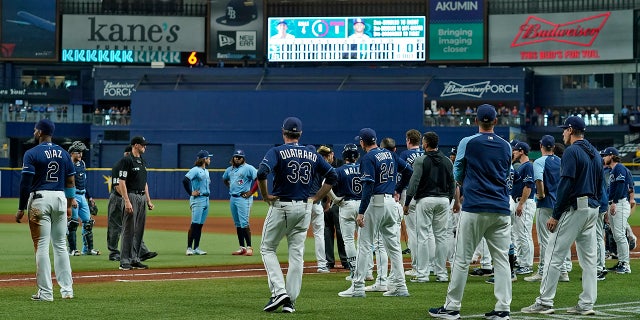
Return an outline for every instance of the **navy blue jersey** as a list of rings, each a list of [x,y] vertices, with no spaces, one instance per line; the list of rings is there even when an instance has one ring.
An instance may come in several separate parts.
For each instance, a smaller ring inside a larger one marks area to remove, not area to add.
[[[560,166],[561,162],[560,158],[554,155],[546,155],[534,161],[534,180],[538,180],[542,181],[544,188],[544,193],[545,197],[541,200],[538,200],[537,205],[538,208],[553,208],[556,203],[558,182],[560,177]]]
[[[65,187],[66,178],[75,175],[74,165],[68,152],[56,144],[49,142],[44,142],[28,150],[24,156],[22,174],[34,174],[31,191],[47,190],[54,191],[63,191]]]
[[[454,179],[464,187],[464,200],[462,204],[462,210],[475,213],[490,212],[510,215],[509,196],[509,186],[511,182],[511,147],[509,143],[494,133],[479,133],[462,139],[457,149],[457,155],[454,164]]]
[[[578,140],[565,149],[561,163],[561,176],[558,188],[558,195],[556,204],[552,215],[555,219],[559,220],[563,213],[568,210],[572,206],[576,206],[577,197],[588,196],[589,207],[595,208],[599,206],[603,174],[602,159],[597,149],[585,140]]]
[[[317,193],[321,187],[324,179],[324,177],[316,174],[316,175],[313,176],[313,178],[309,192],[310,195],[313,195]]]
[[[269,150],[264,157],[260,165],[267,167],[269,172],[272,172],[274,176],[272,194],[281,198],[295,200],[305,200],[311,195],[311,191],[314,175],[324,177],[334,169],[331,166],[324,158],[314,151],[296,143],[290,143],[278,146]]]
[[[424,155],[424,151],[420,148],[416,148],[414,149],[408,149],[400,153],[399,157],[413,167],[415,160],[416,159],[421,156]]]
[[[609,187],[608,194],[608,199],[616,204],[619,200],[628,198],[628,171],[626,167],[620,163],[617,163],[612,169],[610,175]]]
[[[335,169],[337,176],[337,184],[332,188],[337,197],[344,197],[345,200],[360,200],[361,198],[362,189],[360,165],[355,163],[348,163],[350,164],[345,164]]]
[[[86,166],[85,161],[81,160],[75,163],[74,162],[75,174],[75,185],[77,190],[85,190],[86,188],[86,178],[87,180],[86,171]]]
[[[635,188],[635,183],[633,179],[633,176],[631,172],[628,168],[625,167],[626,171],[627,169],[626,180],[627,186],[629,191],[634,190]],[[627,193],[627,200],[631,201],[630,200],[631,195],[628,191]]]
[[[533,199],[535,193],[534,170],[532,162],[527,161],[519,166],[515,171],[513,179],[513,185],[511,195],[514,200],[521,197],[525,186],[531,188],[531,192],[529,195],[529,199]]]
[[[360,167],[362,174],[361,181],[369,181],[374,183],[372,194],[394,194],[397,186],[397,173],[411,175],[412,171],[410,165],[389,150],[378,147],[370,150],[361,158]]]

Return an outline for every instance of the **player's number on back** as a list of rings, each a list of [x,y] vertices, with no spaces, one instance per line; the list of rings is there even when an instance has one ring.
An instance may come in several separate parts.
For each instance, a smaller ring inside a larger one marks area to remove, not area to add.
[[[394,181],[395,174],[393,173],[395,172],[393,163],[382,163],[380,166],[380,183],[385,183],[389,180]]]
[[[361,181],[359,177],[354,177],[351,182],[351,188],[354,194],[360,194],[362,191],[362,185]]]
[[[59,165],[57,162],[53,161],[48,163],[47,168],[46,181],[49,182],[57,182],[58,178],[57,174],[59,171]]]
[[[290,170],[287,176],[287,180],[291,183],[296,183],[300,182],[305,184],[309,184],[311,180],[311,174],[312,170],[310,162],[303,162],[301,163],[296,161],[292,161],[288,163],[288,167]]]

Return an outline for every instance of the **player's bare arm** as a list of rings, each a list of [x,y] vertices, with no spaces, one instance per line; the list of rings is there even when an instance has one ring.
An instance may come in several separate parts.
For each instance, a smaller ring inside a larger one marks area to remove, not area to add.
[[[541,200],[545,198],[544,188],[544,184],[542,180],[537,180],[535,181],[536,187],[536,198],[539,200]]]

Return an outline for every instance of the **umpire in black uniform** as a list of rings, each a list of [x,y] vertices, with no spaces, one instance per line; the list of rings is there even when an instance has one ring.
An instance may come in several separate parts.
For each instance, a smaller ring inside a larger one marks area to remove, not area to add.
[[[142,242],[146,219],[146,209],[152,210],[154,206],[151,201],[148,191],[146,163],[142,156],[146,149],[147,142],[144,137],[136,136],[131,141],[131,154],[127,157],[123,158],[122,166],[119,176],[119,182],[117,186],[117,191],[122,197],[124,202],[123,225],[121,245],[120,270],[145,269],[149,267],[140,262]]]

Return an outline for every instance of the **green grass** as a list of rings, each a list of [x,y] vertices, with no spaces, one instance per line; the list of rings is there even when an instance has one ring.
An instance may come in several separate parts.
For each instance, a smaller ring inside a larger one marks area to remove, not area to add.
[[[31,319],[111,319],[115,318],[148,319],[278,319],[292,317],[298,319],[428,319],[427,311],[429,307],[442,306],[448,284],[434,282],[418,284],[408,283],[411,298],[383,298],[381,293],[368,293],[366,298],[339,298],[336,293],[347,288],[349,283],[344,280],[344,273],[334,273],[329,275],[307,274],[303,276],[302,292],[296,303],[297,312],[291,316],[280,313],[265,313],[262,309],[270,294],[264,277],[178,281],[138,282],[114,282],[91,284],[78,284],[74,286],[75,296],[73,300],[57,300],[52,303],[37,303],[27,300],[34,291],[33,287],[9,287],[0,289],[0,318],[7,319],[14,318]],[[635,309],[640,305],[640,290],[630,289],[628,284],[640,282],[640,275],[636,273],[628,275],[609,275],[606,281],[599,282],[598,305],[628,302],[636,302]],[[461,312],[464,319],[475,319],[492,309],[495,302],[493,295],[493,286],[483,282],[485,278],[469,277]],[[572,282],[559,284],[555,304],[557,316],[568,319],[564,310],[576,304],[580,291],[579,270],[575,270],[570,274]],[[514,319],[520,319],[524,316],[517,313],[520,309],[533,303],[538,293],[540,283],[528,283],[521,279],[513,284],[513,300],[511,305]],[[619,317],[623,319],[637,318],[637,313]],[[640,263],[633,261],[632,268],[639,271]],[[597,312],[606,309],[596,307]],[[550,316],[538,316],[547,320]]]
[[[270,294],[265,276],[245,278],[144,282],[112,282],[74,285],[76,299],[61,301],[56,287],[54,303],[34,303],[27,298],[35,292],[35,284],[16,287],[3,287],[0,291],[0,318],[39,319],[106,319],[121,318],[144,319],[269,319],[285,317],[282,313],[265,313],[262,309]],[[389,318],[418,319],[428,318],[427,308],[443,305],[447,287],[446,283],[407,284],[412,297],[406,298],[387,298],[378,293],[369,293],[366,299],[339,298],[336,293],[347,288],[349,283],[344,280],[345,272],[326,274],[304,274],[301,294],[296,304],[297,313],[291,316],[300,319],[385,319]],[[228,254],[236,249],[237,241],[235,235],[224,235],[204,232],[202,246],[210,253],[205,256],[185,257],[186,228],[184,232],[147,230],[144,237],[152,250],[158,250],[161,255],[148,262],[152,269],[162,272],[162,268],[262,264],[259,254],[249,257],[235,257]],[[26,224],[0,223],[0,274],[35,274],[33,249]],[[636,301],[635,310],[640,309],[640,291],[631,284],[640,282],[640,260],[631,260],[633,274],[625,275],[609,274],[605,282],[599,282],[598,305]],[[475,318],[492,309],[494,304],[493,287],[483,282],[484,278],[469,277],[463,302],[462,314],[464,318]],[[570,274],[571,282],[559,284],[555,305],[558,315],[566,318],[563,310],[576,304],[580,290],[580,267],[575,263],[574,271]],[[539,283],[527,283],[520,277],[513,285],[512,311],[516,312],[532,303],[538,294]],[[104,256],[71,257],[73,271],[116,271],[118,264],[110,261]],[[160,216],[188,216],[187,200],[155,200],[156,209],[149,214]],[[212,217],[225,217],[230,215],[227,201],[212,201]],[[0,214],[13,215],[17,206],[17,199],[0,199]],[[96,247],[104,250],[105,228],[98,226],[95,230]],[[265,216],[267,206],[261,201],[254,201],[252,216]],[[314,261],[313,241],[306,241],[305,261]],[[640,225],[640,213],[633,213],[629,221],[633,225]],[[286,261],[286,245],[281,245],[278,252],[281,261]],[[106,214],[106,200],[102,199],[98,201],[101,214]],[[259,237],[253,236],[254,248],[259,246]],[[628,314],[620,318],[637,318],[639,314]],[[523,318],[516,314],[513,318]]]

